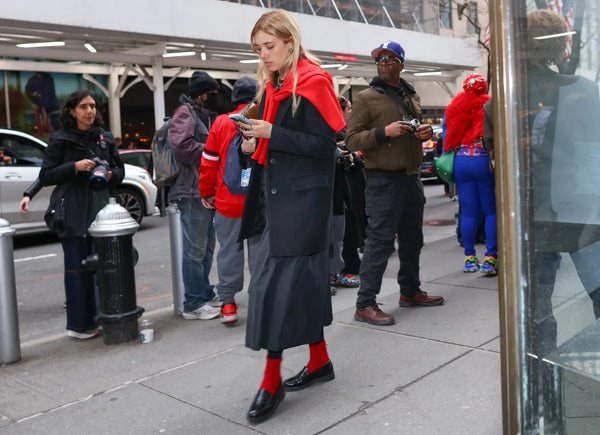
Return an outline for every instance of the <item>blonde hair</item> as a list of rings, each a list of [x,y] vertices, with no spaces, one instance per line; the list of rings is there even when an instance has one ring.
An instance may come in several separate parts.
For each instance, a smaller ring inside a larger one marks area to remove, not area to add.
[[[319,65],[321,61],[304,47],[302,43],[300,26],[294,17],[288,12],[282,9],[277,9],[264,14],[259,18],[251,32],[251,43],[252,49],[256,52],[254,41],[254,37],[258,31],[262,31],[279,39],[286,43],[292,42],[292,50],[285,61],[284,68],[289,72],[291,71],[293,78],[293,85],[292,96],[293,100],[292,111],[295,115],[299,103],[299,99],[295,92],[298,79],[297,66],[298,60],[303,59],[307,59]],[[273,80],[274,74],[268,70],[261,58],[257,72],[257,82],[259,89],[257,100],[260,101],[265,90],[266,84],[269,80]]]

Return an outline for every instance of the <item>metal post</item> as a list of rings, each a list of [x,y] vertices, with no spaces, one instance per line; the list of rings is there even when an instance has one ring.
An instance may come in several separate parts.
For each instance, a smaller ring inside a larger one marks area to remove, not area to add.
[[[12,238],[16,231],[10,225],[8,221],[0,218],[0,365],[4,364],[17,362],[21,360],[21,356],[16,291],[14,264],[13,245]]]
[[[173,305],[175,315],[181,315],[183,312],[184,290],[185,291],[182,274],[182,257],[183,243],[179,209],[176,204],[171,204],[166,208],[169,219],[170,244],[171,254],[171,262]]]

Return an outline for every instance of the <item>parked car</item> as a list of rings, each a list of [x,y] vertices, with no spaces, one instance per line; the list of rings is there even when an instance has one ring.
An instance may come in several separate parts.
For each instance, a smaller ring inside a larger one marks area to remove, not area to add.
[[[436,178],[440,181],[442,181],[438,178],[436,169],[435,162],[441,153],[437,146],[438,141],[441,137],[442,131],[441,125],[432,125],[433,130],[433,134],[432,138],[426,141],[422,142],[423,159],[422,161],[420,174],[422,178],[427,179],[432,178]]]
[[[38,176],[47,144],[31,135],[14,130],[0,129],[0,145],[12,159],[11,164],[0,165],[0,218],[6,219],[17,232],[21,234],[48,231],[43,217],[48,205],[53,186],[44,187],[31,201],[28,214],[19,213],[19,205],[23,193]],[[147,171],[136,166],[125,164],[125,177],[122,183],[117,188],[119,203],[126,207],[132,216],[138,223],[142,221],[143,216],[154,214],[157,190]]]
[[[146,170],[152,175],[152,151],[148,149],[125,149],[123,150],[119,150],[120,157],[123,163],[132,165],[140,167]]]
[[[151,177],[153,173],[152,158],[152,151],[147,149],[135,149],[131,150],[128,149],[124,150],[120,150],[119,152],[122,162],[144,168],[149,172]],[[165,186],[158,189],[156,197],[156,206],[159,210],[161,216],[164,216],[166,212],[166,207],[168,204],[167,200],[168,196],[169,186]]]

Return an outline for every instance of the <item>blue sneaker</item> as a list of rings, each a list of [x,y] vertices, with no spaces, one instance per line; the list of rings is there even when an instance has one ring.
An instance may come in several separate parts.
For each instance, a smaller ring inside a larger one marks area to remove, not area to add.
[[[480,272],[489,275],[493,275],[491,276],[497,275],[497,261],[496,257],[492,256],[486,256],[484,261],[481,266],[480,271]]]
[[[465,265],[463,269],[463,272],[468,273],[477,272],[479,269],[479,261],[477,257],[473,255],[469,256],[465,256]]]

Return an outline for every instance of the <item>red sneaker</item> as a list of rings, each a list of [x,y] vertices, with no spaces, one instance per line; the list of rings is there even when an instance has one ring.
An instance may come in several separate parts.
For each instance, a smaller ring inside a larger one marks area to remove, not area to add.
[[[228,303],[230,304],[224,304],[221,310],[221,323],[227,324],[229,323],[233,323],[237,321],[237,305],[232,303]]]

